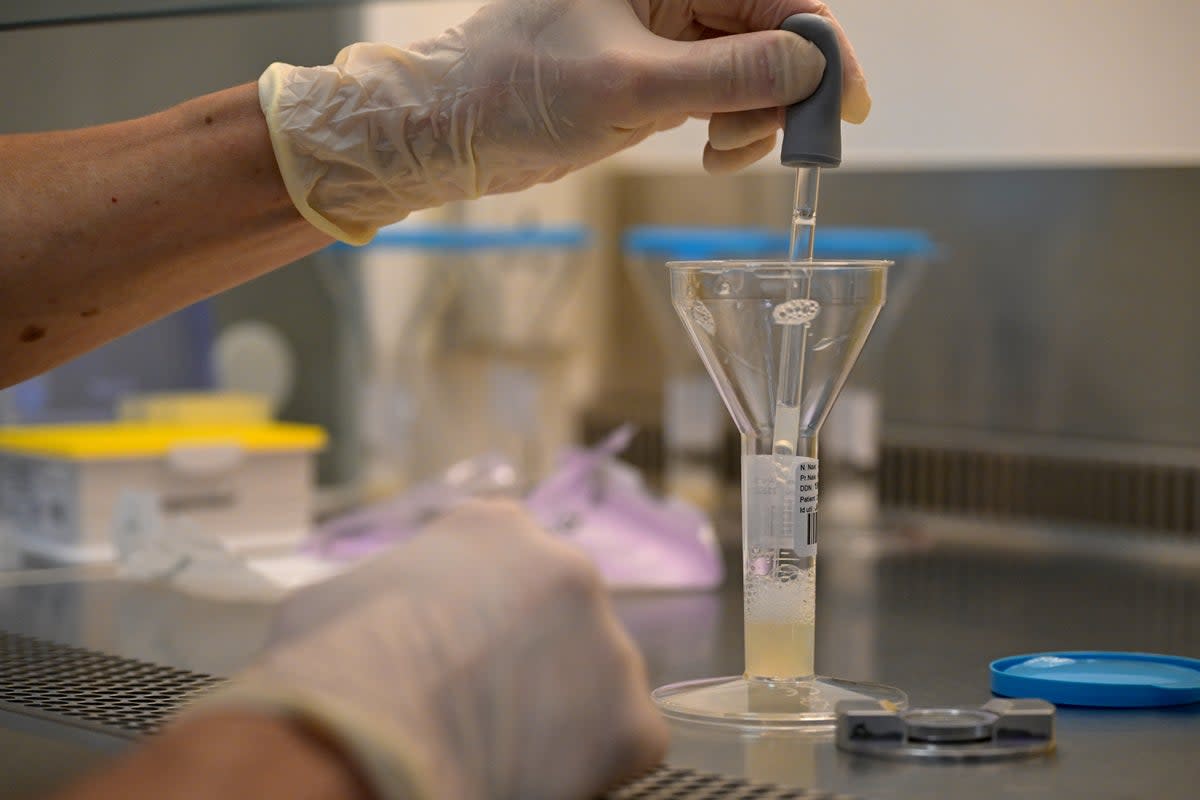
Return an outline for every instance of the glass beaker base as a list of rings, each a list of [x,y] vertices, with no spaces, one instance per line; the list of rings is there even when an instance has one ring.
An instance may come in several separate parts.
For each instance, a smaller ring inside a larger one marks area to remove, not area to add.
[[[738,676],[696,680],[665,685],[652,692],[652,697],[664,715],[670,718],[696,723],[760,729],[807,728],[833,725],[836,718],[836,704],[843,700],[873,700],[888,703],[898,710],[908,706],[907,694],[897,688],[880,684],[857,682],[821,676],[796,681],[755,679]]]

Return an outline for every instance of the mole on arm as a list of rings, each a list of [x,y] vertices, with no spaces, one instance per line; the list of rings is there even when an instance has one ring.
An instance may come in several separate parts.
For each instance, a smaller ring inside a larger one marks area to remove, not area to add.
[[[46,333],[46,328],[37,325],[31,324],[25,327],[21,332],[19,336],[19,341],[27,343],[36,341],[42,339]]]

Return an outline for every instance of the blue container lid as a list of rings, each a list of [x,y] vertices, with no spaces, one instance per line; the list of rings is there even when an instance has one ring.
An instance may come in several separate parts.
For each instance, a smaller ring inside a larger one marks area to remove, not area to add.
[[[1028,654],[1003,658],[990,663],[992,691],[1000,696],[1040,698],[1056,704],[1099,707],[1156,707],[1200,702],[1200,659],[1166,655],[1102,651],[1068,651]]]
[[[553,249],[576,250],[588,245],[590,237],[588,229],[581,225],[498,227],[415,226],[399,224],[383,227],[366,247],[371,247],[434,251],[477,251],[493,249]]]
[[[937,252],[937,247],[931,238],[923,232],[915,229],[854,227],[818,227],[814,248],[814,257],[824,259],[881,259],[898,260],[933,257]]]
[[[789,236],[787,232],[761,228],[702,228],[642,226],[626,230],[623,243],[625,254],[632,256],[650,256],[666,260],[688,260],[786,258]],[[922,231],[894,228],[839,227],[818,227],[813,257],[824,259],[884,259],[897,260],[932,257],[938,251],[931,238]]]
[[[737,228],[640,226],[628,229],[623,236],[623,250],[629,256],[648,256],[666,260],[701,260],[753,258],[785,258],[788,245],[788,234],[765,228]]]

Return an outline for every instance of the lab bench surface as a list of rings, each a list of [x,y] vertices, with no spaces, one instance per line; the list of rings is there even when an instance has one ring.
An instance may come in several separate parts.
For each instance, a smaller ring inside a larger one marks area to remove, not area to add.
[[[1138,544],[1124,536],[1050,534],[1031,527],[1002,527],[943,520],[873,531],[825,530],[818,579],[817,668],[823,674],[888,683],[906,689],[914,706],[979,705],[989,699],[988,663],[1001,656],[1050,650],[1127,650],[1200,657],[1200,550],[1184,546]],[[674,723],[669,764],[861,798],[1194,798],[1200,773],[1200,704],[1153,710],[1058,709],[1056,754],[1031,760],[970,764],[917,764],[874,760],[837,751],[829,732],[813,735],[777,733],[755,735]],[[229,675],[264,641],[271,609],[261,604],[212,602],[162,587],[121,582],[100,569],[81,579],[75,570],[0,575],[0,629],[201,672]],[[651,684],[740,673],[742,666],[741,593],[735,554],[729,580],[719,593],[626,593],[617,597],[618,612],[645,653]],[[16,743],[0,750],[0,774],[35,765]],[[55,778],[69,776],[61,758],[51,758]]]

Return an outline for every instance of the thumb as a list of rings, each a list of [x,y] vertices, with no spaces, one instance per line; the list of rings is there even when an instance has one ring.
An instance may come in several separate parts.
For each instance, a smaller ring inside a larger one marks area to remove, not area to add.
[[[826,61],[819,49],[807,40],[789,32],[775,30],[723,36],[707,40],[683,43],[671,48],[667,57],[652,62],[643,100],[658,113],[665,111],[693,113],[727,112],[788,105],[808,97],[819,86]]]

